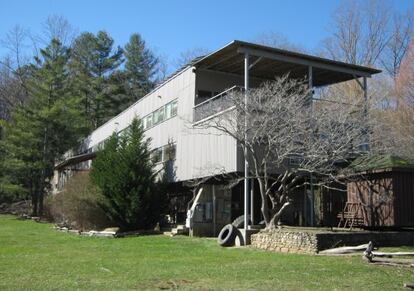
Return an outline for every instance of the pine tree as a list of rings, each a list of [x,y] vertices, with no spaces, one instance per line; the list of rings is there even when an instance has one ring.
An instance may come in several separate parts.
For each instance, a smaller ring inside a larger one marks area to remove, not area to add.
[[[126,61],[125,66],[126,80],[127,94],[135,101],[147,94],[155,85],[154,79],[157,73],[157,68],[159,63],[159,59],[154,54],[146,45],[145,42],[138,33],[135,33],[130,36],[129,42],[124,47]]]
[[[70,65],[72,77],[76,82],[76,92],[82,96],[82,102],[85,116],[89,121],[90,128],[94,129],[119,112],[118,105],[126,102],[118,99],[124,99],[123,86],[122,82],[113,82],[112,75],[123,62],[123,51],[120,47],[114,48],[114,40],[105,32],[100,30],[96,35],[86,32],[81,34],[74,42],[72,50]]]
[[[26,188],[20,182],[19,177],[22,176],[21,170],[24,169],[22,166],[21,160],[17,159],[13,156],[9,155],[10,153],[9,149],[5,140],[6,129],[8,128],[8,124],[4,121],[1,123],[3,127],[2,136],[0,140],[0,203],[8,202],[9,203],[17,200],[26,198]],[[14,141],[17,142],[18,140]]]
[[[160,194],[155,181],[155,175],[150,157],[149,145],[150,141],[144,137],[144,132],[140,120],[134,119],[130,127],[120,136],[113,134],[106,143],[104,149],[98,153],[97,157],[92,164],[91,177],[93,182],[101,189],[103,196],[101,206],[107,214],[110,220],[114,222],[124,230],[148,229],[154,227],[155,223],[159,221],[161,208]]]
[[[75,145],[81,136],[85,134],[85,129],[82,125],[82,117],[79,110],[79,99],[71,93],[71,83],[68,79],[68,68],[69,50],[56,40],[52,40],[48,46],[40,51],[41,58],[36,58],[36,63],[32,67],[31,79],[27,82],[30,99],[26,104],[16,108],[12,114],[12,121],[7,125],[3,146],[7,152],[5,164],[14,173],[13,177],[14,183],[25,188],[32,198],[33,210],[33,215],[41,215],[43,210],[43,198],[49,187],[55,162],[63,153]]]

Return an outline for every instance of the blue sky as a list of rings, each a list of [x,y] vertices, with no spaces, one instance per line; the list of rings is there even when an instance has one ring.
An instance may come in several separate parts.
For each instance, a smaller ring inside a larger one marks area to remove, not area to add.
[[[152,48],[172,62],[178,57],[181,52],[194,47],[202,47],[212,50],[218,48],[234,39],[250,40],[259,34],[272,31],[284,34],[293,42],[298,44],[310,51],[316,50],[321,40],[329,34],[329,29],[331,14],[339,4],[339,0],[303,0],[299,1],[287,0],[281,1],[273,0],[257,0],[253,1],[243,0],[234,1],[226,0],[193,1],[187,0],[154,0],[150,1],[104,0],[99,1],[93,0],[41,0],[35,1],[11,0],[0,0],[0,38],[4,38],[7,31],[17,24],[30,29],[34,34],[42,31],[42,24],[49,15],[61,15],[68,19],[70,23],[80,31],[91,31],[106,30],[115,40],[117,45],[122,45],[127,41],[130,34],[138,31]],[[402,11],[414,6],[414,0],[388,0],[396,9]],[[4,48],[0,48],[0,55],[5,52]]]

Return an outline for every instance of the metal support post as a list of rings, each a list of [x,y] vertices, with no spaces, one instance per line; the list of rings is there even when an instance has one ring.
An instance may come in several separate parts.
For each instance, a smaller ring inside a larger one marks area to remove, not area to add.
[[[310,225],[314,227],[314,184],[313,175],[311,172],[310,177],[310,195],[311,193],[310,202]],[[312,113],[313,115],[313,109],[314,111],[313,104],[313,70],[312,66],[308,66],[308,84],[310,104]]]
[[[366,122],[365,131],[365,140],[364,149],[365,151],[369,151],[369,143],[368,130],[367,126],[369,118],[368,115],[368,102],[367,83],[367,78],[365,77],[363,77],[363,82],[364,100],[364,117]]]
[[[248,224],[248,207],[249,183],[248,179],[249,173],[249,167],[247,157],[248,152],[247,148],[245,144],[244,149],[245,164],[244,171],[245,176],[244,183],[244,229],[247,234]],[[249,88],[249,54],[245,52],[244,67],[245,65],[244,72],[244,77],[245,101],[244,99],[245,105],[244,103],[245,109],[245,118],[244,123],[245,121],[244,136],[246,142],[247,140],[247,128],[248,122],[246,113],[247,111],[248,90]]]

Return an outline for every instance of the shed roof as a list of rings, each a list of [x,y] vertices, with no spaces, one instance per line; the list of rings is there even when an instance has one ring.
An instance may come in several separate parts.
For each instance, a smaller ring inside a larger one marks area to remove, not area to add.
[[[249,76],[264,79],[274,79],[275,77],[284,75],[288,73],[294,78],[306,78],[308,73],[309,66],[312,66],[314,86],[322,86],[341,82],[353,79],[357,77],[370,77],[374,74],[380,73],[382,71],[373,68],[356,65],[291,51],[235,40],[223,47],[208,55],[194,61],[190,64],[200,69],[218,71],[240,75],[244,75],[244,56],[247,52],[250,57],[250,64],[254,64],[249,71]]]
[[[376,170],[395,169],[395,168],[402,169],[414,169],[414,162],[394,155],[371,155],[373,156],[360,157],[353,161],[350,166],[357,171],[367,171]]]

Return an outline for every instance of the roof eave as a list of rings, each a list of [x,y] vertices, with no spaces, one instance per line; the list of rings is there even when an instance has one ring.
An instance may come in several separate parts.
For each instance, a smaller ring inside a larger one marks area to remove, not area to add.
[[[349,74],[354,74],[358,77],[370,77],[375,74],[381,73],[382,71],[378,69],[369,67],[346,63],[341,61],[333,60],[316,56],[281,49],[262,45],[253,43],[246,42],[238,40],[234,40],[217,50],[209,54],[192,64],[193,66],[197,67],[201,67],[206,61],[222,51],[234,45],[238,53],[242,54],[247,52],[258,51],[265,55],[267,54],[268,58],[272,53],[275,55],[283,55],[285,60],[290,59],[302,60],[302,64],[308,63],[317,66],[324,66],[324,65],[329,67],[334,66],[340,68],[349,69],[345,71]]]

